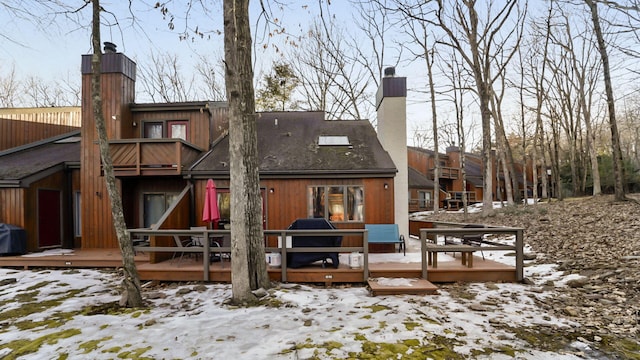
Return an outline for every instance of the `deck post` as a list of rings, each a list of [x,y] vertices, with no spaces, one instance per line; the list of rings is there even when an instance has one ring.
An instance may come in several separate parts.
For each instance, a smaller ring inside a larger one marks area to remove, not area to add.
[[[363,243],[363,282],[367,282],[369,278],[368,261],[368,254],[369,256],[368,247],[368,230],[365,229],[363,232],[363,237],[362,235]]]
[[[428,229],[420,229],[420,240],[421,258],[422,278],[426,280],[428,279],[428,275],[426,253],[426,249],[427,233]]]
[[[287,247],[287,234],[286,230],[283,230],[280,235],[281,239],[280,243],[281,247],[280,246],[281,258],[281,282],[285,283],[286,282],[287,282]]]
[[[210,279],[210,251],[209,234],[206,230],[203,234],[203,239],[205,239],[202,244],[204,248],[203,259],[203,270],[204,272],[203,277],[205,282],[208,282]]]
[[[523,248],[523,229],[519,227],[516,231],[516,244],[515,242],[516,250],[516,280],[521,283],[524,279],[523,268],[524,259]]]

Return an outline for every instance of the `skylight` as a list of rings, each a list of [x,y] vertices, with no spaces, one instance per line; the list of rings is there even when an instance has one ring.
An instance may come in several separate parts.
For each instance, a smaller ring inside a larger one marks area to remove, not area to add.
[[[318,144],[321,146],[347,146],[351,145],[349,141],[348,136],[337,136],[321,135],[318,140]]]

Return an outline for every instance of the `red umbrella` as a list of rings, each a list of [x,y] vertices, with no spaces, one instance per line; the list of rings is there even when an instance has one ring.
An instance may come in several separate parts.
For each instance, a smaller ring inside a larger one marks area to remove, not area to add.
[[[213,180],[209,179],[207,182],[205,197],[205,201],[203,209],[203,215],[202,220],[206,222],[217,222],[220,218],[220,214],[217,202],[217,191],[216,186]]]

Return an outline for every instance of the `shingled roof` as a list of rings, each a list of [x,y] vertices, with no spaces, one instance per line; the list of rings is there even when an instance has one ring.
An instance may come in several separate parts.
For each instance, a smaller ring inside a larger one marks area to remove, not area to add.
[[[40,141],[23,146],[13,148],[0,152],[0,187],[27,187],[33,182],[41,179],[63,169],[67,166],[73,165],[79,167],[80,163],[80,131],[75,131],[69,133]]]
[[[259,169],[261,177],[279,177],[311,175],[315,177],[395,176],[397,170],[391,158],[379,142],[377,134],[368,120],[325,120],[323,112],[274,112],[259,114],[257,122]],[[188,172],[195,177],[215,176],[224,177],[229,175],[229,138],[225,136],[201,159]],[[337,138],[326,138],[334,136],[347,141],[344,145],[331,142]],[[323,145],[321,140],[328,140],[329,144]]]
[[[434,184],[433,180],[429,179],[421,173],[413,168],[409,167],[408,170],[408,184],[409,188],[428,189],[434,189]]]

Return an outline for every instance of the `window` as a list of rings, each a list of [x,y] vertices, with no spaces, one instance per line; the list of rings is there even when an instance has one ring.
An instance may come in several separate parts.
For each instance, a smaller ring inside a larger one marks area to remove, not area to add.
[[[420,208],[426,208],[431,202],[431,194],[430,192],[422,191],[418,191],[419,205]]]
[[[228,221],[231,217],[230,202],[230,193],[228,192],[218,191],[217,195],[218,195],[217,201],[220,214],[220,219]]]
[[[186,141],[188,136],[187,135],[187,122],[185,121],[172,121],[168,122],[168,137],[171,138],[178,138]]]
[[[144,125],[144,138],[151,138],[155,139],[162,138],[163,136],[163,123],[161,122],[145,122]]]
[[[189,139],[188,132],[188,121],[184,120],[176,120],[174,121],[145,121],[143,127],[143,137],[146,138],[158,139],[163,138],[178,138],[186,141]]]
[[[179,193],[147,193],[143,195],[143,227],[148,228],[157,223],[158,221],[173,202],[178,197]]]
[[[364,222],[364,201],[363,188],[360,186],[314,186],[308,188],[308,217],[325,218],[330,221],[345,222]]]
[[[231,214],[231,195],[229,189],[218,188],[217,198],[219,211],[220,213],[220,218],[218,222],[220,228],[223,228],[225,225],[230,224]],[[265,197],[262,189],[261,192],[261,205],[263,220],[263,228],[267,229],[266,228]]]

